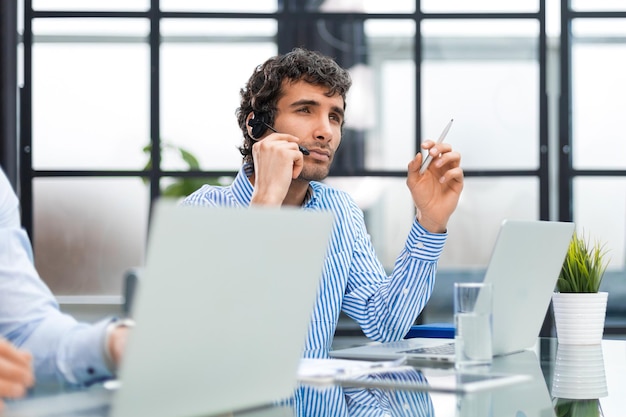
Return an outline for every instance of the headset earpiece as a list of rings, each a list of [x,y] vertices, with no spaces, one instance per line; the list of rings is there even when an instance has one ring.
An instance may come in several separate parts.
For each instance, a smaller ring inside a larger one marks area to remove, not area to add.
[[[260,139],[267,130],[267,124],[266,117],[264,113],[255,113],[253,117],[248,120],[248,124],[251,128],[251,134],[252,138],[256,139]]]

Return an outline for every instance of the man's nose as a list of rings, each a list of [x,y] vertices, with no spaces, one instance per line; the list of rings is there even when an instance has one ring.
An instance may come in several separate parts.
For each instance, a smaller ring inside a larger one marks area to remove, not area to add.
[[[319,140],[329,142],[333,137],[333,132],[330,121],[327,117],[323,117],[318,123],[315,130],[314,134],[315,138]]]

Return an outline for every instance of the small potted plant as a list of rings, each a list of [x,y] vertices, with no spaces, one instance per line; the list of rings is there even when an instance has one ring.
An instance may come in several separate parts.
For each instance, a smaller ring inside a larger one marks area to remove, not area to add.
[[[553,306],[557,332],[558,343],[573,344],[600,344],[603,333],[608,293],[598,291],[608,264],[607,253],[605,246],[596,241],[593,245],[584,236],[580,236],[575,233],[573,236],[557,281],[557,287],[553,297]]]

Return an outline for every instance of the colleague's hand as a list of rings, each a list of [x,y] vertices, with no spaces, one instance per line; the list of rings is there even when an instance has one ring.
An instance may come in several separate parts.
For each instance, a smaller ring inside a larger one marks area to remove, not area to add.
[[[419,152],[408,166],[407,185],[410,191],[417,210],[417,218],[421,225],[429,231],[435,233],[446,232],[448,220],[456,208],[464,183],[464,178],[460,163],[461,157],[459,153],[452,150],[451,145],[445,142],[437,144],[432,141],[426,141],[421,145],[433,158],[432,162],[423,174],[418,173],[424,157]]]
[[[107,347],[109,351],[110,357],[115,367],[118,368],[122,359],[126,346],[127,339],[130,328],[126,326],[120,326],[113,329],[109,337]]]
[[[7,341],[0,338],[0,410],[3,406],[2,398],[17,398],[23,396],[29,388],[33,385],[35,381],[32,366],[32,358],[30,353],[19,350]]]
[[[279,133],[272,133],[253,145],[252,150],[255,170],[254,179],[254,189],[251,204],[278,206],[282,205],[291,184],[291,181],[299,176],[303,167],[303,156],[298,147],[299,138],[291,135]]]

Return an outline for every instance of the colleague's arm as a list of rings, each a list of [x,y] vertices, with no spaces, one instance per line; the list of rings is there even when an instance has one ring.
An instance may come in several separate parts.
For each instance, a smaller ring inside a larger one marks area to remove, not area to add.
[[[0,338],[0,411],[3,407],[3,403],[2,398],[17,398],[23,396],[28,388],[32,386],[34,382],[34,377],[32,369],[32,359],[29,353],[18,350],[7,341]]]
[[[111,377],[113,373],[106,361],[105,341],[106,329],[111,320],[105,320],[95,324],[78,323],[73,317],[61,312],[53,295],[40,278],[29,257],[30,243],[24,231],[12,229],[0,229],[0,334],[20,348],[27,350],[33,355],[35,374],[38,381],[55,380],[76,384],[87,383]]]
[[[112,320],[104,320],[94,325],[78,322],[72,317],[61,312],[54,296],[39,276],[33,264],[32,247],[29,238],[20,227],[19,202],[4,173],[0,169],[0,337],[6,338],[16,346],[31,353],[36,379],[40,381],[54,380],[78,384],[87,383],[112,377],[115,366],[123,348],[123,342],[111,343],[117,348],[116,352],[107,352],[106,330]],[[107,353],[112,358],[107,364]],[[118,341],[115,335],[111,341]]]

